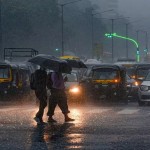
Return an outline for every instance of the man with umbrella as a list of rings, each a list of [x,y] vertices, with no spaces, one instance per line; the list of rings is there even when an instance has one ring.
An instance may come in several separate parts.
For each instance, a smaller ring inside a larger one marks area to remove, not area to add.
[[[74,121],[74,119],[70,118],[67,114],[71,112],[68,110],[67,98],[65,91],[65,87],[64,82],[66,79],[66,78],[64,79],[62,75],[61,70],[58,72],[52,72],[51,75],[50,80],[52,80],[51,97],[50,95],[49,104],[48,111],[47,115],[49,116],[48,121],[48,122],[52,123],[57,121],[53,119],[54,112],[57,105],[57,103],[60,108],[63,114],[64,114],[65,122]]]
[[[66,60],[62,60],[54,56],[42,54],[41,54],[34,57],[27,61],[38,65],[43,66],[46,68],[54,71],[51,75],[51,77],[53,84],[52,84],[50,100],[49,105],[49,109],[47,114],[49,117],[48,121],[51,122],[56,122],[52,117],[54,114],[55,108],[57,104],[58,104],[64,115],[65,119],[66,122],[70,121],[74,121],[74,119],[68,117],[68,113],[71,112],[68,110],[67,97],[65,91],[64,80],[62,74],[63,73],[70,73],[72,69],[74,62],[70,64]],[[45,101],[47,97],[47,95],[43,93],[45,93],[45,83],[46,81],[44,79],[43,89],[42,87],[43,92],[42,93],[46,96],[42,97],[39,93],[39,98],[44,101],[44,105],[42,102],[42,106],[45,106],[40,109],[35,118],[35,120],[39,118],[42,122],[41,117],[43,115],[44,109],[42,108],[46,107],[46,103]],[[38,91],[40,92],[39,89]],[[40,111],[41,110],[43,111]]]
[[[34,120],[39,124],[43,123],[43,119],[42,119],[44,112],[44,110],[47,105],[47,94],[46,87],[47,73],[44,67],[40,67],[40,69],[37,69],[34,74],[35,86],[35,94],[39,101],[39,111],[37,112],[35,117]]]

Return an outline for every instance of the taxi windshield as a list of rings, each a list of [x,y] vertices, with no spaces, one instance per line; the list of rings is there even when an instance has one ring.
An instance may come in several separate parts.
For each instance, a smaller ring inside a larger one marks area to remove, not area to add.
[[[117,70],[111,69],[96,69],[98,70],[94,70],[93,75],[93,79],[96,80],[110,80],[115,79],[119,77]]]
[[[3,78],[6,79],[10,77],[9,68],[5,67],[0,67],[0,78],[3,79]]]
[[[77,82],[78,78],[77,80],[77,74],[75,73],[70,73],[72,74],[67,74],[68,81],[66,82]]]
[[[149,69],[138,69],[137,72],[137,78],[145,78],[149,71]]]
[[[147,77],[146,75],[145,81],[150,81],[150,72],[148,72]]]

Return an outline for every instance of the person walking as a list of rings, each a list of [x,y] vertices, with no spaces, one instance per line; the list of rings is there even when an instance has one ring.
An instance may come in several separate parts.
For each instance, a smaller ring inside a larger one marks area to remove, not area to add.
[[[43,119],[44,110],[47,105],[47,94],[46,85],[47,77],[47,73],[45,69],[45,68],[40,67],[40,69],[36,70],[34,74],[35,82],[35,94],[37,98],[39,101],[39,109],[34,118],[34,119],[38,124],[43,123],[44,123],[42,117]]]
[[[57,122],[57,121],[53,119],[54,112],[57,105],[57,103],[62,112],[64,116],[65,120],[65,122],[74,121],[74,119],[70,118],[67,114],[71,112],[68,110],[67,98],[65,91],[65,84],[64,86],[65,78],[64,80],[61,72],[52,72],[50,75],[49,79],[47,79],[52,81],[51,93],[49,100],[48,112],[47,115],[49,116],[48,121],[49,122]],[[49,82],[48,80],[47,84]]]

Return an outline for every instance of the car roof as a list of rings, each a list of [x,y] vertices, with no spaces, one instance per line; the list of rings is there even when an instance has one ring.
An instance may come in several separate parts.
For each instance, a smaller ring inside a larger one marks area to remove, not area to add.
[[[9,64],[5,62],[0,62],[0,66],[9,66]]]
[[[105,68],[111,68],[123,70],[125,69],[125,67],[121,65],[115,64],[101,64],[99,65],[95,65],[90,68],[94,69]]]
[[[150,63],[141,63],[139,64],[135,64],[130,68],[139,68],[146,67],[150,67]]]

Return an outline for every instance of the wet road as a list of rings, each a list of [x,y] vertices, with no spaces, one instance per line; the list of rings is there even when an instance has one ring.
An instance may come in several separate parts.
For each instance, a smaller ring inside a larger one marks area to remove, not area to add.
[[[45,126],[39,125],[37,126],[33,118],[38,108],[35,104],[31,103],[31,104],[6,105],[1,102],[0,109],[0,150],[52,150],[70,149],[109,150],[134,150],[145,150],[150,149],[150,106],[139,107],[136,103],[130,103],[127,105],[111,105],[107,106],[81,105],[83,106],[71,105],[69,107],[71,112],[69,116],[76,119],[74,122],[68,123],[64,123],[64,119],[58,107],[54,117],[58,122],[54,124],[46,124]],[[44,121],[47,121],[46,111],[45,109],[45,114]]]

